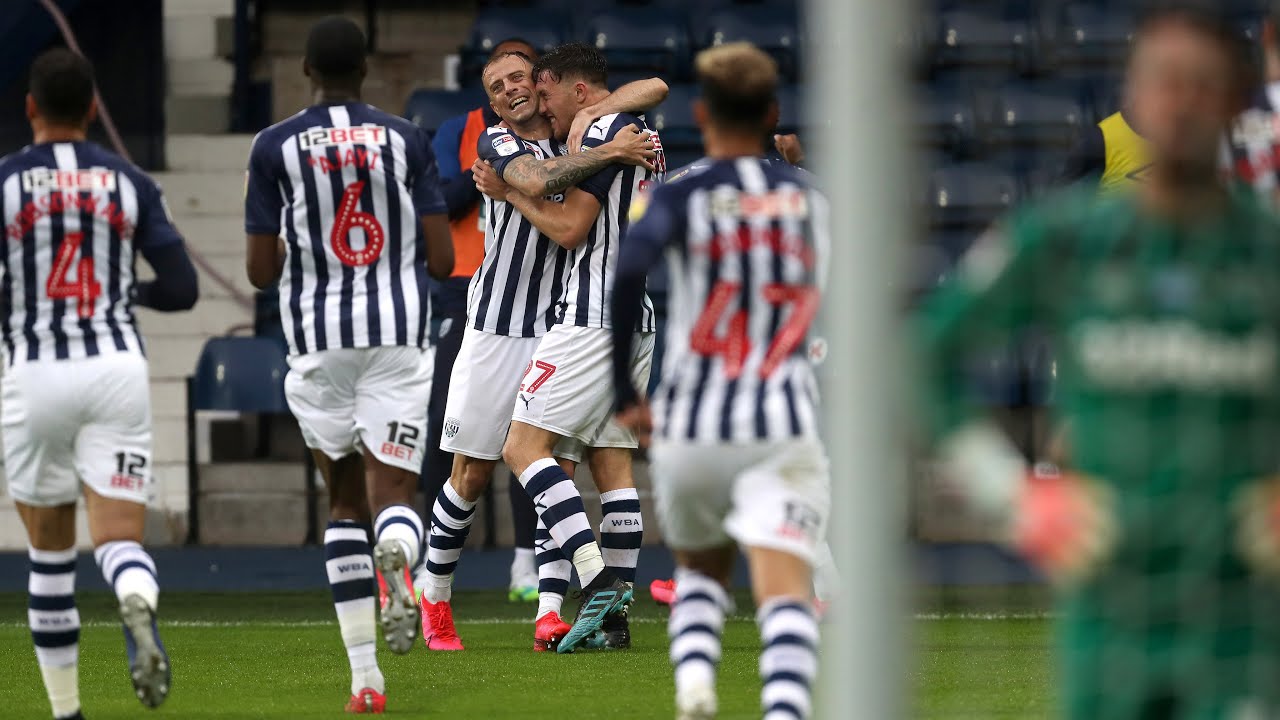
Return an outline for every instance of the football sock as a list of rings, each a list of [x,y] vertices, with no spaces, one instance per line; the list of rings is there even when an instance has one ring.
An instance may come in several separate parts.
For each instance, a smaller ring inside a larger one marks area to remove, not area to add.
[[[451,600],[451,583],[462,549],[466,542],[475,513],[475,503],[466,500],[447,482],[437,497],[433,508],[427,548],[426,576],[427,582],[423,588],[424,596],[428,602],[434,603]]]
[[[103,544],[95,548],[94,555],[106,581],[113,588],[118,599],[122,601],[130,595],[139,595],[153,612],[157,609],[159,591],[154,561],[139,543],[132,541],[111,541]]]
[[[342,638],[348,654],[352,675],[351,692],[354,695],[367,686],[381,693],[385,691],[384,680],[376,661],[376,624],[375,619],[376,587],[373,561],[366,527],[349,520],[329,521],[324,537],[327,574]]]
[[[407,567],[412,569],[418,562],[422,552],[425,536],[422,520],[415,509],[405,504],[394,504],[383,509],[375,519],[374,527],[376,542],[382,542],[386,540],[394,540],[400,543],[404,550]]]
[[[600,498],[603,516],[600,528],[600,543],[604,564],[624,582],[634,583],[639,554],[643,539],[643,525],[639,496],[636,488],[625,488],[601,493]]]
[[[80,710],[78,682],[78,645],[80,630],[80,619],[74,596],[76,552],[74,548],[59,551],[28,549],[30,562],[28,619],[36,655],[54,717],[71,717]]]
[[[670,641],[670,659],[674,668],[676,694],[679,698],[691,688],[704,687],[715,688],[717,670],[721,655],[721,637],[726,613],[730,605],[727,593],[720,584],[704,574],[679,567],[676,572],[676,597],[671,609],[668,624],[668,634]]]
[[[514,547],[513,560],[511,567],[511,578],[513,582],[519,581],[534,575],[536,573],[535,558],[535,551],[533,547],[528,548]]]
[[[550,612],[560,613],[564,600],[569,588],[572,566],[559,547],[552,539],[543,521],[539,517],[535,532],[536,558],[538,567],[539,585],[538,610],[535,616],[535,621]]]
[[[585,588],[604,570],[604,561],[587,517],[581,496],[572,480],[552,458],[543,458],[529,465],[520,477],[520,482],[540,510],[540,518],[566,557],[570,558]]]
[[[765,720],[803,720],[810,717],[812,686],[817,670],[818,624],[813,614],[812,605],[807,599],[791,598],[776,598],[762,604],[757,613],[763,648],[759,663],[761,677],[763,681],[762,702]]]

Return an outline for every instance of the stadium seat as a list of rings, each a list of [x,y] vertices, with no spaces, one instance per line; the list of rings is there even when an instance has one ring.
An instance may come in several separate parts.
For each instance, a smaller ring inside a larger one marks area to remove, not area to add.
[[[405,117],[424,129],[432,136],[442,123],[449,118],[468,112],[488,102],[485,93],[477,87],[459,91],[439,90],[415,90],[407,101],[404,113]]]
[[[1051,5],[1047,6],[1049,15],[1040,22],[1044,41],[1040,61],[1044,70],[1054,72],[1066,77],[1083,77],[1100,72],[1114,72],[1123,65],[1131,41],[1135,17],[1129,8],[1116,5],[1101,6],[1084,3],[1075,3],[1056,8]]]
[[[569,22],[566,13],[540,8],[496,8],[481,13],[473,24],[467,44],[461,48],[461,60],[458,71],[458,81],[463,86],[472,86],[478,84],[480,72],[494,47],[509,38],[518,37],[528,41],[539,51],[545,51],[564,43]]]
[[[936,169],[931,173],[927,193],[931,225],[936,228],[983,228],[1012,207],[1019,197],[1017,181],[1012,175],[996,167],[980,163],[960,163]]]
[[[1083,82],[1081,95],[1089,108],[1090,119],[1096,123],[1120,110],[1123,98],[1124,86],[1124,80],[1122,75],[1111,73],[1095,74]]]
[[[781,133],[791,133],[798,132],[804,128],[803,117],[805,99],[800,90],[800,85],[783,85],[777,88],[777,98],[779,105],[779,119],[777,127],[777,131]]]
[[[1025,72],[1029,66],[1031,41],[1031,27],[1024,21],[987,16],[967,11],[952,11],[938,15],[935,37],[926,39],[932,49],[930,53],[934,69],[964,68],[969,75],[976,77],[990,76],[992,82],[1007,80],[1011,74]]]
[[[799,72],[801,40],[794,5],[789,6],[770,4],[745,4],[713,13],[709,16],[705,33],[701,40],[703,48],[738,41],[748,41],[770,54],[778,63],[780,72],[787,80],[796,81]]]
[[[651,71],[669,77],[674,77],[684,72],[689,63],[689,44],[688,31],[682,20],[673,19],[670,15],[645,7],[619,7],[595,15],[586,24],[584,40],[601,50],[608,60],[610,69]]]
[[[196,413],[204,411],[220,411],[268,416],[290,414],[284,391],[284,380],[288,370],[285,345],[268,338],[227,336],[210,338],[202,349],[193,375],[187,378],[187,447],[189,482],[189,518],[188,543],[198,542],[200,485],[196,452]],[[313,467],[308,453],[304,481],[307,493],[308,515],[308,540],[314,540],[317,533],[314,523],[317,500],[313,476]]]
[[[1087,118],[1073,89],[1063,86],[1050,86],[1027,84],[1017,84],[986,94],[979,99],[979,128],[988,156],[1021,155],[1030,150],[1066,149],[1079,133]]]
[[[957,157],[970,156],[976,152],[977,121],[973,93],[965,86],[946,86],[936,87],[926,86],[917,93],[918,103],[916,114],[916,143],[927,148],[944,150]]]
[[[662,104],[647,115],[648,125],[660,134],[664,146],[669,152],[701,147],[701,134],[693,118],[692,102],[698,95],[698,87],[687,84],[670,85],[670,94]]]

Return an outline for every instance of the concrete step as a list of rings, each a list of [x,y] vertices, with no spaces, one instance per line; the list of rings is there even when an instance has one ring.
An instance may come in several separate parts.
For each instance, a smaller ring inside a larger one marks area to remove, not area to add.
[[[150,383],[151,400],[153,421],[159,419],[185,419],[186,407],[186,386],[185,381],[174,376],[167,378],[157,378],[152,369],[153,374]]]
[[[176,417],[158,417],[153,419],[153,464],[168,464],[187,463],[187,436],[185,419]]]
[[[180,386],[182,380],[193,373],[201,350],[207,341],[206,337],[190,335],[180,336],[167,336],[151,334],[148,341],[148,354],[151,377],[155,380],[166,381]],[[179,388],[175,393],[186,391]]]
[[[169,205],[176,218],[198,215],[242,216],[244,208],[244,170],[198,171],[182,171],[158,173],[153,176],[165,193]]]
[[[163,24],[165,57],[169,61],[213,58],[218,56],[217,36],[219,18],[215,15],[182,15],[165,17]]]
[[[170,131],[166,140],[166,148],[167,160],[171,171],[195,170],[202,171],[234,171],[243,173],[247,165],[247,159],[254,136],[246,134],[181,134]]]
[[[212,545],[301,545],[306,535],[306,504],[301,493],[277,492],[247,495],[242,493],[213,493],[202,496],[200,500],[200,543]]]
[[[166,19],[182,17],[226,17],[233,16],[235,11],[235,0],[167,0],[163,5],[163,17]]]
[[[207,215],[174,213],[174,222],[189,246],[206,256],[215,255],[227,255],[243,259],[245,252],[243,209],[233,214],[217,215]]]
[[[188,312],[167,314],[140,308],[135,312],[144,337],[189,336],[207,337],[226,334],[229,329],[236,326],[252,325],[252,309],[243,307],[230,299],[214,297],[202,297],[193,310]]]
[[[181,94],[170,94],[165,100],[167,130],[171,132],[205,134],[224,132],[230,127],[230,90],[196,91],[190,90]]]
[[[199,469],[201,491],[208,494],[227,493],[237,493],[249,496],[264,494],[296,494],[301,497],[305,495],[305,464],[284,462],[239,462],[235,463],[216,463],[201,465]],[[322,484],[317,483],[321,495],[325,492]]]
[[[187,59],[172,59],[167,62],[168,95],[177,97],[199,95],[208,96],[229,95],[232,87],[234,71],[230,62],[210,56]]]

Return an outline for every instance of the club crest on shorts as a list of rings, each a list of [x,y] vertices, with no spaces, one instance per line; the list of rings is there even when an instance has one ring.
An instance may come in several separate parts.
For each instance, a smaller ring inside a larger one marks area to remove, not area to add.
[[[458,433],[460,429],[460,423],[458,419],[450,417],[451,418],[446,418],[443,430],[445,436],[450,439],[454,438]]]

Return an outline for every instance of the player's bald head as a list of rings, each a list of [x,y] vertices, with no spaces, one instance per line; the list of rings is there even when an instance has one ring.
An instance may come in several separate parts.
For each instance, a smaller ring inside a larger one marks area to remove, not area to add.
[[[721,127],[748,131],[759,132],[771,129],[776,123],[778,111],[776,97],[778,74],[777,63],[768,55],[748,42],[736,42],[710,48],[699,53],[695,61],[695,72],[700,87],[702,102],[712,122]]]

